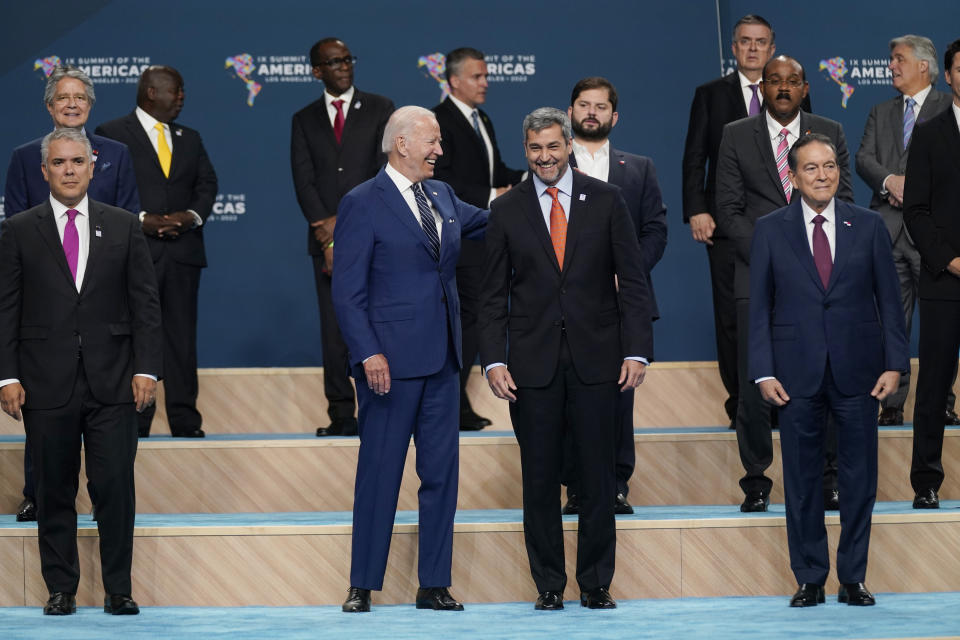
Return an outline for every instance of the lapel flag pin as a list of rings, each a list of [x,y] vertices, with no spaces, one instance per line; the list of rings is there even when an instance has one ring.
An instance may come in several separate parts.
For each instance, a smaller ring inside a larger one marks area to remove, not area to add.
[[[580,195],[579,193],[579,200],[581,201],[585,201],[586,199],[586,194],[581,193]]]
[[[102,237],[102,228],[98,225],[95,229],[95,236],[99,238],[100,237]]]
[[[182,136],[182,129],[179,129],[179,128],[175,131],[175,135],[178,136]]]
[[[438,196],[438,193],[434,191],[430,192],[435,196]]]
[[[454,218],[451,217],[448,219],[448,223],[452,223],[454,222]]]
[[[361,103],[358,99],[358,101],[356,101],[354,105],[354,109],[357,110],[361,108]]]
[[[852,224],[848,221],[844,220],[843,223],[846,227],[852,227]]]
[[[625,165],[625,161],[624,160],[620,160],[619,163],[621,165]]]

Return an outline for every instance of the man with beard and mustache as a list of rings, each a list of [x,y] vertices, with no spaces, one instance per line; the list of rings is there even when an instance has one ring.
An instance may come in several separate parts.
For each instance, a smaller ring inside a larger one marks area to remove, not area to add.
[[[481,357],[493,395],[507,400],[521,455],[524,533],[531,571],[539,593],[536,610],[562,610],[566,577],[560,504],[560,479],[566,430],[572,432],[580,485],[580,501],[576,575],[582,607],[607,610],[617,606],[609,591],[614,572],[617,534],[612,497],[616,489],[614,454],[619,425],[617,421],[617,393],[634,390],[642,381],[653,351],[652,314],[644,264],[629,212],[619,188],[570,169],[571,129],[567,113],[547,107],[535,110],[524,119],[523,130],[530,177],[491,204],[480,314]]]
[[[642,264],[650,294],[652,321],[659,317],[650,273],[662,256],[667,242],[666,208],[663,202],[652,159],[611,148],[608,135],[618,121],[618,94],[611,82],[604,77],[586,77],[573,87],[570,106],[567,111],[575,135],[569,160],[571,166],[592,177],[618,186],[627,204],[641,249]],[[616,443],[616,479],[615,512],[622,514],[634,513],[627,499],[629,481],[635,465],[633,411],[635,392],[630,390],[618,395],[618,420],[620,428]],[[577,486],[572,437],[567,437],[564,474],[568,498],[563,514],[576,514],[578,509]]]
[[[717,174],[718,228],[735,243],[736,251],[734,293],[737,305],[739,396],[736,429],[740,457],[746,473],[739,483],[746,497],[740,507],[743,512],[767,511],[772,482],[764,473],[772,462],[773,452],[769,405],[762,398],[756,385],[747,378],[749,327],[750,246],[756,219],[790,203],[793,190],[788,177],[787,153],[792,145],[805,133],[820,133],[826,135],[836,147],[839,170],[838,198],[853,202],[849,157],[841,125],[834,121],[803,112],[800,105],[808,90],[804,69],[796,59],[781,55],[772,59],[764,66],[761,84],[764,101],[764,112],[726,125],[720,147]],[[837,441],[828,427],[827,448],[828,463],[824,475],[824,505],[831,509],[837,508],[835,452]]]
[[[140,220],[152,257],[161,298],[165,403],[171,435],[175,437],[203,438],[202,418],[196,406],[198,391],[197,360],[197,316],[200,275],[206,263],[203,235],[204,222],[210,214],[217,192],[217,177],[198,132],[174,121],[184,106],[184,80],[176,69],[166,66],[152,66],[143,71],[137,89],[137,107],[133,113],[98,126],[96,133],[127,144],[132,156],[141,204]],[[140,437],[149,436],[155,405],[138,414]]]

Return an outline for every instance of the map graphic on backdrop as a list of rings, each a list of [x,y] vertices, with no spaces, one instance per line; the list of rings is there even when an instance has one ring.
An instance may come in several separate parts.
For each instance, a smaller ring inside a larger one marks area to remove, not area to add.
[[[436,52],[431,54],[420,56],[417,63],[418,68],[425,67],[428,75],[432,78],[439,84],[441,91],[441,102],[450,94],[448,81],[446,80],[445,73],[446,68],[445,61],[445,55],[439,52]]]
[[[262,89],[262,85],[252,79],[251,75],[255,66],[252,55],[246,53],[236,55],[226,58],[225,65],[225,69],[233,67],[235,75],[244,82],[248,90],[246,102],[248,106],[253,107],[255,99]]]
[[[819,61],[819,71],[828,70],[829,78],[839,86],[842,96],[842,107],[846,109],[849,99],[855,91],[855,87],[843,80],[847,74],[847,68],[844,58],[840,57],[835,57]]]
[[[40,59],[35,60],[34,65],[34,70],[42,69],[45,77],[49,77],[55,68],[61,65],[61,59],[57,56],[53,55]]]

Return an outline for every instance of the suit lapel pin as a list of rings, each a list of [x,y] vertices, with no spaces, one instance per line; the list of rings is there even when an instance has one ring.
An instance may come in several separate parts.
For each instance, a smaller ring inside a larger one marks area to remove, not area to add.
[[[355,110],[359,110],[361,107],[361,103],[359,100],[355,102],[354,107]]]
[[[98,159],[99,151],[96,149],[92,149],[93,158],[93,162],[96,162]]]
[[[95,229],[95,236],[99,238],[102,237],[102,229],[100,225],[97,225]]]
[[[579,200],[581,201],[585,201],[586,199],[586,194],[581,193],[580,195],[579,193]]]
[[[182,129],[179,128],[174,132],[176,136],[182,136]]]
[[[438,196],[438,193],[436,191],[431,191],[432,195],[436,196],[434,197]]]
[[[852,227],[852,223],[846,220],[845,220],[843,221],[842,221],[844,226],[848,227]]]
[[[621,165],[625,165],[625,161],[623,160],[619,160],[619,164]]]
[[[454,218],[452,217],[451,217],[448,219],[448,223],[452,223],[454,222]]]
[[[101,169],[101,170],[105,170],[110,167],[112,163],[108,162],[110,161],[105,161],[100,165]],[[96,163],[96,158],[94,160]]]

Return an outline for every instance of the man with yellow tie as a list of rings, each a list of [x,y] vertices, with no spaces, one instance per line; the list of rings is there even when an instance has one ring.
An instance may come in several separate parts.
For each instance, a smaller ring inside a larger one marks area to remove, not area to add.
[[[206,264],[203,237],[204,222],[210,214],[217,191],[217,177],[197,131],[174,122],[184,104],[184,82],[178,70],[165,66],[152,66],[144,70],[137,87],[137,107],[133,113],[101,125],[95,133],[126,143],[132,156],[141,203],[140,219],[151,253],[160,293],[162,311],[165,401],[171,434],[176,437],[204,437],[202,418],[196,407],[198,391],[196,344],[196,327],[200,271]],[[154,412],[153,407],[139,414],[140,437],[148,437]]]

